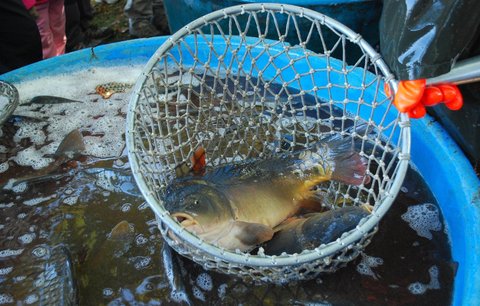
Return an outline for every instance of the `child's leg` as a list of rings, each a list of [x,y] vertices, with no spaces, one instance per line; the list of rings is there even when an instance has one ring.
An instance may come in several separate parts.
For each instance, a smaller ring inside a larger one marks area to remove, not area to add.
[[[65,53],[66,38],[65,29],[65,17],[64,0],[49,0],[49,5],[50,27],[51,31],[53,35],[53,39],[55,51],[55,55],[60,55]]]
[[[47,58],[55,56],[56,52],[53,39],[53,35],[50,28],[49,11],[49,2],[37,5],[35,7],[38,14],[36,21],[41,37],[42,44],[43,58]]]

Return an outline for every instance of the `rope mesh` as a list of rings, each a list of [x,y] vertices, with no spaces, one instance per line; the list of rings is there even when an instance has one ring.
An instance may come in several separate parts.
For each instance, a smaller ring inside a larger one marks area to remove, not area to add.
[[[357,34],[332,19],[313,11],[293,6],[273,4],[252,4],[233,7],[212,13],[193,22],[172,36],[152,57],[138,81],[130,103],[127,121],[127,145],[135,177],[145,197],[156,214],[164,238],[177,252],[208,268],[227,273],[274,282],[315,277],[322,272],[332,272],[358,256],[376,232],[378,222],[391,204],[404,178],[410,147],[408,119],[397,112],[383,90],[385,82],[396,90],[396,83],[378,54]],[[175,167],[189,160],[196,148],[203,146],[207,153],[209,167],[251,158],[267,158],[277,153],[305,148],[333,133],[352,138],[360,154],[368,160],[369,184],[354,186],[331,182],[317,186],[318,190],[332,196],[331,207],[351,205],[371,205],[373,213],[362,220],[356,228],[335,241],[300,254],[273,256],[228,251],[209,244],[185,230],[171,218],[163,206],[162,197],[167,185],[175,176]]]

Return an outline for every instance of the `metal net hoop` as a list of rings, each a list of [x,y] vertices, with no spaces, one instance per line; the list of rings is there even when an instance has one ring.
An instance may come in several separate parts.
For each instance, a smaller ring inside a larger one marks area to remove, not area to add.
[[[397,84],[381,57],[361,36],[335,20],[317,12],[292,5],[268,3],[235,6],[214,12],[192,22],[171,36],[156,52],[147,64],[137,82],[131,98],[127,115],[127,147],[133,174],[142,193],[155,213],[164,239],[179,253],[194,260],[209,269],[269,281],[311,278],[322,272],[332,272],[357,257],[370,241],[380,220],[391,205],[401,186],[408,166],[410,147],[410,127],[408,117],[397,112],[383,90],[386,83],[395,93]],[[215,166],[252,157],[265,158],[284,151],[305,148],[332,133],[352,138],[363,157],[367,158],[371,183],[354,187],[333,182],[324,187],[334,198],[336,205],[371,205],[374,209],[355,229],[344,234],[335,241],[301,253],[276,256],[229,251],[206,242],[186,230],[172,218],[163,205],[163,192],[175,175],[175,167],[188,161],[193,152],[201,145],[207,150],[208,165]],[[369,127],[361,131],[355,129],[362,124]]]
[[[6,119],[11,115],[19,103],[19,94],[16,88],[12,85],[6,82],[0,81],[0,127]]]

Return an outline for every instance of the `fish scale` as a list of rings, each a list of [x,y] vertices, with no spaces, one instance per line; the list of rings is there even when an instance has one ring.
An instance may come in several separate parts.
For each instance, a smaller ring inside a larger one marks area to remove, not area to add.
[[[353,148],[350,139],[339,137],[328,137],[328,142],[320,142],[308,149],[279,155],[268,159],[250,159],[240,163],[234,163],[211,169],[206,169],[204,161],[193,160],[193,168],[202,165],[197,171],[193,169],[190,173],[173,181],[167,188],[164,200],[166,208],[179,223],[206,241],[217,244],[225,249],[247,251],[272,238],[275,227],[288,218],[293,216],[303,209],[318,211],[323,209],[322,200],[312,189],[321,182],[333,180],[349,184],[358,185],[369,179],[366,175],[366,161]]]

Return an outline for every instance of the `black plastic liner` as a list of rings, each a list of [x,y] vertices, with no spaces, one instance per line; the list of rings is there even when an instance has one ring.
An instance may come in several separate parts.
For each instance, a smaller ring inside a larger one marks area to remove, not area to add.
[[[453,64],[458,60],[469,58],[480,54],[480,1],[476,0],[451,1],[445,0],[389,0],[383,2],[383,9],[379,27],[381,54],[398,80],[429,78],[449,72]],[[439,120],[461,147],[477,168],[480,161],[480,83],[459,86],[464,98],[464,107],[458,111],[449,111],[445,106],[441,105],[429,109],[429,113]]]

